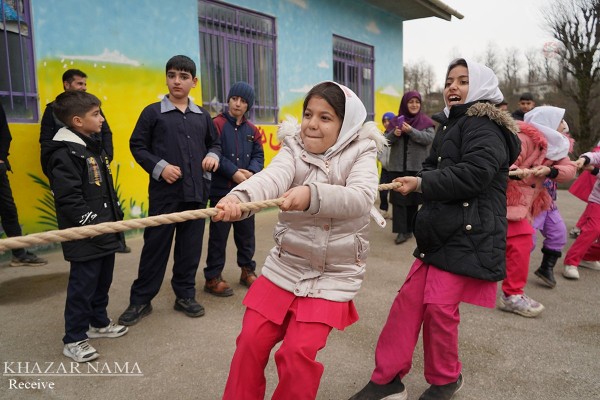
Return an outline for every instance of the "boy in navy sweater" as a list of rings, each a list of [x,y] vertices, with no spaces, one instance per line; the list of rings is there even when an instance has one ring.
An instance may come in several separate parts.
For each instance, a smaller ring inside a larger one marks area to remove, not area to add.
[[[209,113],[192,102],[188,97],[190,90],[197,85],[196,64],[187,56],[179,55],[171,58],[166,65],[166,80],[169,93],[159,102],[151,104],[142,111],[130,139],[130,149],[137,162],[150,176],[149,189],[149,216],[206,208],[209,195],[211,173],[218,168],[221,151],[219,138]],[[176,297],[174,308],[190,317],[199,317],[205,314],[204,308],[195,300],[195,278],[200,259],[205,220],[199,219],[178,223],[146,228],[144,232],[144,244],[139,264],[138,276],[131,288],[129,306],[119,318],[119,323],[132,326],[152,311],[151,301],[159,291],[164,277],[174,236],[175,238],[173,274],[171,284]]]

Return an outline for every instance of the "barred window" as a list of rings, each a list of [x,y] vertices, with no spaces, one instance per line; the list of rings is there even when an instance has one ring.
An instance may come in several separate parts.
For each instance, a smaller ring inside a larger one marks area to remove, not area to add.
[[[214,116],[227,107],[227,95],[230,86],[238,81],[245,81],[255,89],[255,102],[249,113],[250,119],[257,123],[276,123],[278,118],[276,60],[276,37],[275,22],[273,18],[222,3],[208,0],[199,0],[200,61],[202,96],[202,104]]]
[[[373,121],[374,117],[374,47],[348,39],[334,35],[333,38],[333,80],[348,87],[355,92],[362,101],[366,108],[367,112],[367,120]]]
[[[13,122],[30,122],[37,121],[38,115],[37,94],[35,80],[35,68],[33,56],[32,26],[31,21],[30,0],[0,0],[0,100],[9,120]]]

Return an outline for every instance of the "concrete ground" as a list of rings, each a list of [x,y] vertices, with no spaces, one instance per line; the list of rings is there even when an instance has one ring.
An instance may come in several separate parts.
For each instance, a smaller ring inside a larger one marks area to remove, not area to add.
[[[50,264],[37,268],[0,266],[0,399],[219,399],[225,383],[244,309],[241,302],[246,290],[238,284],[239,270],[235,267],[234,246],[230,242],[224,276],[233,286],[236,295],[228,298],[216,298],[202,291],[203,279],[201,271],[198,276],[198,300],[207,308],[205,317],[193,319],[173,310],[174,296],[170,287],[168,273],[162,289],[153,302],[154,312],[131,329],[127,335],[116,339],[91,339],[101,356],[89,369],[85,364],[71,366],[70,360],[62,355],[63,314],[69,267],[59,251],[47,255]],[[552,290],[539,285],[533,272],[541,260],[539,248],[533,253],[527,294],[546,305],[546,311],[537,319],[529,319],[495,310],[466,305],[461,306],[460,348],[465,386],[455,398],[459,400],[552,399],[599,399],[600,321],[600,272],[582,269],[580,281],[566,281],[557,270],[558,286]],[[391,303],[413,260],[414,239],[402,245],[395,245],[391,225],[382,229],[373,224],[367,276],[355,303],[362,319],[343,332],[333,331],[327,346],[317,357],[326,366],[317,399],[347,399],[368,381],[373,365],[374,348]],[[143,242],[141,236],[127,240],[133,251],[129,254],[118,254],[108,314],[116,319],[128,304],[129,288],[136,275],[138,258]],[[257,217],[257,263],[261,264],[273,243],[271,233],[276,217],[276,210],[261,212]],[[424,379],[422,350],[420,344],[415,353],[413,370],[404,380],[411,399],[417,399],[427,385]],[[586,204],[562,190],[559,194],[559,205],[568,227],[572,227]],[[267,399],[273,391],[278,378],[272,357],[267,369]]]

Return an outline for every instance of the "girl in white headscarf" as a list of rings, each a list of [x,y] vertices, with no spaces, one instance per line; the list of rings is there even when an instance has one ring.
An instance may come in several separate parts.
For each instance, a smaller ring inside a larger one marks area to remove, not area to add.
[[[464,59],[456,59],[449,66],[444,90],[445,110],[433,116],[440,124],[429,155],[417,177],[403,177],[393,180],[403,184],[397,191],[403,194],[421,191],[424,203],[416,215],[415,232],[417,248],[413,254],[416,258],[408,275],[393,304],[377,345],[375,357],[376,366],[369,383],[351,399],[356,400],[382,398],[407,399],[407,393],[401,380],[412,367],[412,357],[422,326],[425,376],[431,386],[421,395],[420,400],[449,399],[462,387],[461,363],[458,356],[459,303],[465,302],[491,308],[495,306],[497,282],[505,277],[506,216],[506,187],[509,167],[519,154],[519,142],[516,136],[517,127],[510,115],[494,107],[504,98],[498,87],[498,79],[489,67]]]
[[[547,191],[551,199],[550,208],[539,213],[533,220],[532,225],[535,230],[539,230],[544,238],[542,250],[543,257],[540,267],[534,272],[546,286],[552,288],[556,286],[556,281],[554,277],[554,268],[558,260],[562,255],[562,251],[567,241],[567,228],[556,204],[558,182],[565,182],[574,178],[576,171],[575,164],[570,161],[568,154],[572,149],[573,140],[568,137],[568,126],[564,119],[565,109],[551,106],[538,106],[524,115],[524,121],[533,126],[543,134],[548,144],[546,156],[548,165],[552,161],[554,165],[549,166],[548,173],[543,182],[543,186]],[[537,236],[532,234],[533,248],[535,248]]]
[[[266,385],[264,373],[272,348],[279,342],[284,342],[274,356],[280,380],[271,399],[315,399],[324,367],[316,360],[317,352],[325,346],[327,338],[333,328],[342,330],[359,319],[352,300],[362,284],[369,246],[368,235],[371,212],[385,223],[373,206],[378,186],[378,173],[376,163],[377,146],[381,148],[385,140],[373,122],[363,123],[367,115],[363,102],[348,88],[333,82],[322,82],[311,89],[305,98],[301,125],[289,120],[281,124],[278,133],[283,146],[266,168],[240,184],[218,203],[219,214],[212,219],[230,221],[250,216],[251,212],[241,213],[240,202],[258,201],[283,197],[277,224],[274,231],[275,244],[261,270],[262,274],[251,286],[243,302],[246,307],[241,333],[238,337],[223,398],[227,400],[264,399]]]

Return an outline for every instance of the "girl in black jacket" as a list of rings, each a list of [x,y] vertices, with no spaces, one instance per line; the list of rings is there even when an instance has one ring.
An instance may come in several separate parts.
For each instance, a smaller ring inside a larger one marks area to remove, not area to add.
[[[497,282],[505,277],[506,219],[506,187],[509,167],[519,154],[520,144],[516,135],[517,126],[507,113],[497,110],[494,105],[503,99],[495,74],[488,67],[463,59],[456,59],[449,65],[444,91],[446,107],[430,153],[417,177],[403,177],[393,180],[403,184],[397,191],[405,195],[416,191],[422,193],[424,202],[416,217],[415,232],[417,247],[414,253],[416,259],[392,306],[387,322],[380,335],[376,351],[376,367],[368,384],[351,399],[406,399],[407,394],[401,379],[410,371],[414,349],[423,325],[423,337],[425,378],[431,386],[421,395],[420,400],[449,399],[462,387],[461,363],[458,356],[459,303],[464,302],[491,308],[495,306]]]

